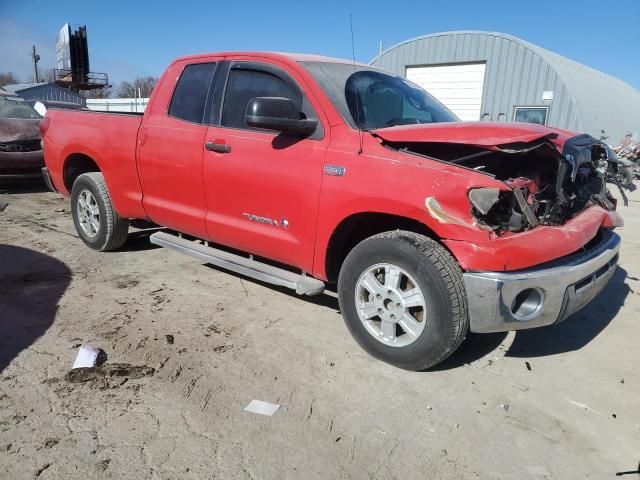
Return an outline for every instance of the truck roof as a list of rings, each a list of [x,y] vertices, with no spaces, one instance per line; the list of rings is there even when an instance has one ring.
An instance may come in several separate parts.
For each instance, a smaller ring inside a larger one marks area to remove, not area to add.
[[[344,59],[312,54],[285,52],[263,51],[230,51],[226,52],[217,52],[194,54],[180,57],[176,60],[190,60],[213,55],[222,56],[239,56],[258,56],[266,58],[299,62],[320,62],[329,63],[354,64],[353,60]],[[354,63],[359,66],[370,67],[369,65],[358,62]]]

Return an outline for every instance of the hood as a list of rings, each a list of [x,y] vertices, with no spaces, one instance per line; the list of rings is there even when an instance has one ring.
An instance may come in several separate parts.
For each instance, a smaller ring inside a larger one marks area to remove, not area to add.
[[[0,142],[5,143],[20,141],[37,140],[41,139],[39,128],[40,119],[20,119],[0,118]]]
[[[608,154],[606,145],[587,134],[578,135],[564,130],[557,130],[535,124],[486,122],[452,122],[381,128],[371,132],[386,147],[485,174],[503,182],[504,186],[476,186],[465,192],[472,207],[471,212],[476,226],[498,235],[504,232],[518,232],[541,225],[561,225],[589,206],[598,205],[608,210],[615,210],[615,202],[608,192],[605,177]],[[432,217],[442,222],[442,209],[452,210],[445,196],[426,205]]]
[[[541,125],[528,123],[486,122],[447,122],[443,123],[422,124],[390,127],[373,130],[371,133],[388,142],[418,142],[441,143],[468,145],[491,149],[492,147],[517,143],[529,143],[541,140],[550,140],[561,151],[564,141],[572,136],[568,132],[552,129]]]

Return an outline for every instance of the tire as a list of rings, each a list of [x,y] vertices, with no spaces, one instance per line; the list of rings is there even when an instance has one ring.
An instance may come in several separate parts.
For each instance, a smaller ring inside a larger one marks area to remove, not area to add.
[[[455,351],[463,341],[469,329],[467,302],[461,269],[450,253],[435,241],[424,236],[406,231],[393,231],[375,235],[359,243],[347,256],[340,270],[338,285],[338,292],[341,311],[348,329],[363,349],[376,358],[400,368],[413,371],[424,370],[440,363]],[[382,298],[373,294],[381,286]],[[406,307],[422,301],[423,307]],[[396,282],[399,288],[386,288]],[[371,273],[378,282],[373,286]],[[375,317],[361,320],[375,312]],[[405,319],[404,325],[399,319]]]
[[[129,220],[119,216],[114,208],[102,173],[98,172],[91,172],[80,175],[73,184],[71,198],[71,211],[76,231],[84,243],[92,249],[100,251],[109,251],[121,247],[127,240],[129,224]]]

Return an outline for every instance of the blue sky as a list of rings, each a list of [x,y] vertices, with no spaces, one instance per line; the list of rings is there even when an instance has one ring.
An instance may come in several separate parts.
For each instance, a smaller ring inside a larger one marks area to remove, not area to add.
[[[133,79],[138,75],[159,75],[173,58],[185,54],[207,51],[255,49],[304,52],[351,58],[349,12],[353,14],[356,59],[367,63],[376,55],[380,40],[387,47],[411,37],[442,31],[468,29],[506,32],[618,77],[640,90],[640,0],[557,0],[517,1],[466,0],[444,1],[359,1],[353,0],[314,2],[303,1],[233,1],[229,2],[194,0],[119,1],[61,0],[0,0],[0,71],[13,71],[25,80],[30,79],[29,47],[35,43],[42,58],[41,67],[53,67],[55,62],[55,39],[57,32],[65,22],[87,25],[92,71],[109,73],[112,83]]]

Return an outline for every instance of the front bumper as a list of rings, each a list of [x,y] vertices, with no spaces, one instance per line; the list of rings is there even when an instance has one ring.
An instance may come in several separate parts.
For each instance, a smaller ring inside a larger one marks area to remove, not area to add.
[[[6,179],[13,178],[39,178],[41,175],[41,169],[44,165],[44,159],[42,150],[28,152],[0,152],[0,178]]]
[[[617,268],[620,237],[610,229],[601,229],[586,251],[567,256],[541,266],[512,272],[464,272],[464,281],[469,305],[470,327],[472,332],[485,333],[524,329],[549,325],[563,320],[583,307],[602,291]]]

